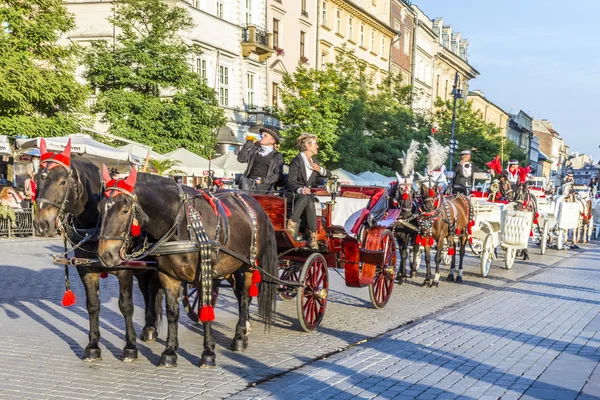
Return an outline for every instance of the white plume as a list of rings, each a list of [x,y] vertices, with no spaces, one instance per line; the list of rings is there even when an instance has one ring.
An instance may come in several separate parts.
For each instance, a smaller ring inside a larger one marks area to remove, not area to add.
[[[403,156],[401,160],[402,166],[403,166],[402,170],[402,174],[406,179],[413,173],[415,164],[418,159],[420,152],[419,148],[419,144],[416,140],[412,140],[408,149],[407,152],[403,152]]]
[[[447,159],[449,152],[449,146],[443,146],[430,136],[430,145],[424,144],[428,151],[428,163],[427,167],[429,171],[440,169],[445,163]]]

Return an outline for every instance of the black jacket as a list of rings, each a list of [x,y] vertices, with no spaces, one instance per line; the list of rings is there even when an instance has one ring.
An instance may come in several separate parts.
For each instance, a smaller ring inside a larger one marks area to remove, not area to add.
[[[461,185],[466,187],[470,189],[473,184],[473,174],[476,172],[481,172],[481,170],[474,165],[471,160],[469,162],[471,165],[471,173],[469,176],[465,176],[462,166],[459,162],[456,163],[453,170],[454,172],[453,185]]]
[[[247,178],[252,170],[255,158],[260,148],[259,142],[246,141],[237,156],[237,161],[243,163],[248,163],[248,167],[242,176]],[[279,180],[282,172],[283,162],[283,158],[282,154],[275,150],[272,150],[275,152],[274,156],[269,164],[268,169],[267,176],[263,178],[263,183],[273,185]]]
[[[316,181],[318,176],[322,176],[331,177],[332,173],[326,169],[323,175],[314,171],[311,172],[310,176],[306,177],[306,171],[305,164],[300,153],[289,163],[289,171],[287,181],[286,188],[293,191],[294,193],[298,193],[298,190],[304,187],[310,188]]]

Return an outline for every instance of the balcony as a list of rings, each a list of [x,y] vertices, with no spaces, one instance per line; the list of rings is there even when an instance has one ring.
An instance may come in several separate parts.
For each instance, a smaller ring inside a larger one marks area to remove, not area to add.
[[[281,125],[280,120],[276,118],[273,114],[274,110],[270,107],[259,107],[248,106],[246,109],[246,124],[253,126],[274,126],[280,129]]]
[[[244,57],[248,57],[253,53],[257,55],[260,62],[267,60],[275,51],[273,48],[271,41],[271,33],[254,25],[249,25],[243,29],[241,46],[242,48],[242,54]]]

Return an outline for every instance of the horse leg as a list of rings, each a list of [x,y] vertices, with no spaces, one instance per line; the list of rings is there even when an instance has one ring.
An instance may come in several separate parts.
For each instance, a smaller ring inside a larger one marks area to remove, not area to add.
[[[454,282],[455,280],[456,259],[455,253],[456,251],[456,245],[453,237],[450,243],[453,246],[450,248],[454,249],[453,256],[452,254],[451,266],[449,274],[446,280],[449,282]]]
[[[438,287],[439,285],[439,278],[440,276],[439,271],[442,255],[443,250],[443,246],[440,245],[441,242],[438,239],[438,245],[436,251],[435,260],[436,266],[434,278],[432,283],[430,283],[431,288],[432,287]],[[442,241],[443,243],[443,238]]]
[[[247,270],[244,274],[244,284],[240,291],[240,299],[241,297],[239,312],[239,318],[236,327],[236,332],[231,345],[233,351],[240,352],[246,349],[248,344],[248,337],[250,332],[248,324],[249,316],[249,307],[251,300],[249,294],[249,290],[252,283],[252,272]]]
[[[92,272],[88,269],[83,267],[76,267],[85,289],[86,293],[86,305],[89,321],[89,342],[85,349],[82,357],[83,361],[92,361],[101,360],[101,350],[98,345],[100,340],[99,315],[100,310],[99,289],[99,273]]]
[[[408,279],[407,277],[406,264],[408,257],[408,239],[406,234],[401,234],[403,235],[398,236],[398,242],[400,249],[400,270],[398,274],[397,279],[398,283],[402,284],[407,283]]]
[[[120,291],[119,296],[119,308],[125,320],[126,332],[125,336],[126,342],[122,355],[122,361],[135,361],[138,357],[138,351],[136,347],[136,335],[132,317],[133,317],[134,308],[132,296],[133,286],[133,272],[130,270],[122,270],[115,272],[119,281],[119,287]]]
[[[410,266],[411,270],[410,278],[415,278],[417,275],[416,266],[417,261],[417,257],[420,257],[419,250],[421,245],[415,244],[413,245],[412,260],[412,261]]]
[[[466,245],[467,239],[465,236],[461,241],[461,245],[459,255],[459,262],[458,275],[456,279],[456,283],[462,283],[463,281],[463,264],[464,258],[466,251]]]
[[[523,249],[522,252],[523,256],[523,260],[529,260],[528,250],[527,249]]]
[[[424,247],[425,258],[426,268],[426,275],[425,280],[422,285],[423,286],[431,286],[431,248],[429,245],[425,246]]]
[[[156,340],[158,335],[157,326],[157,318],[161,314],[162,304],[161,306],[162,296],[159,296],[160,285],[158,279],[158,275],[157,271],[152,270],[142,272],[135,275],[137,279],[140,290],[143,295],[145,306],[145,325],[141,334],[140,339],[147,342],[152,342]]]
[[[167,333],[166,347],[161,356],[158,365],[160,367],[177,367],[177,356],[176,351],[178,348],[178,331],[179,309],[179,301],[178,299],[181,282],[177,281],[162,273],[159,273],[161,283],[165,293],[166,301],[166,308],[168,332]]]

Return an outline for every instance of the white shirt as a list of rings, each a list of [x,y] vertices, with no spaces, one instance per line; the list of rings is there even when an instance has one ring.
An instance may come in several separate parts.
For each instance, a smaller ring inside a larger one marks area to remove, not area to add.
[[[304,162],[305,170],[307,179],[307,181],[314,170],[312,168],[312,161],[313,163],[312,157],[309,161],[304,152],[300,152],[301,156]],[[326,170],[322,167],[320,167],[320,171],[318,172],[322,175],[325,175]],[[298,188],[298,193],[302,193],[302,188]]]
[[[274,149],[274,147],[272,146],[267,146],[261,145],[261,148],[258,154],[263,157],[264,157],[271,153]]]
[[[508,168],[506,170],[508,179],[511,183],[516,184],[518,181],[519,177],[518,173],[518,169],[515,170],[513,174]]]

